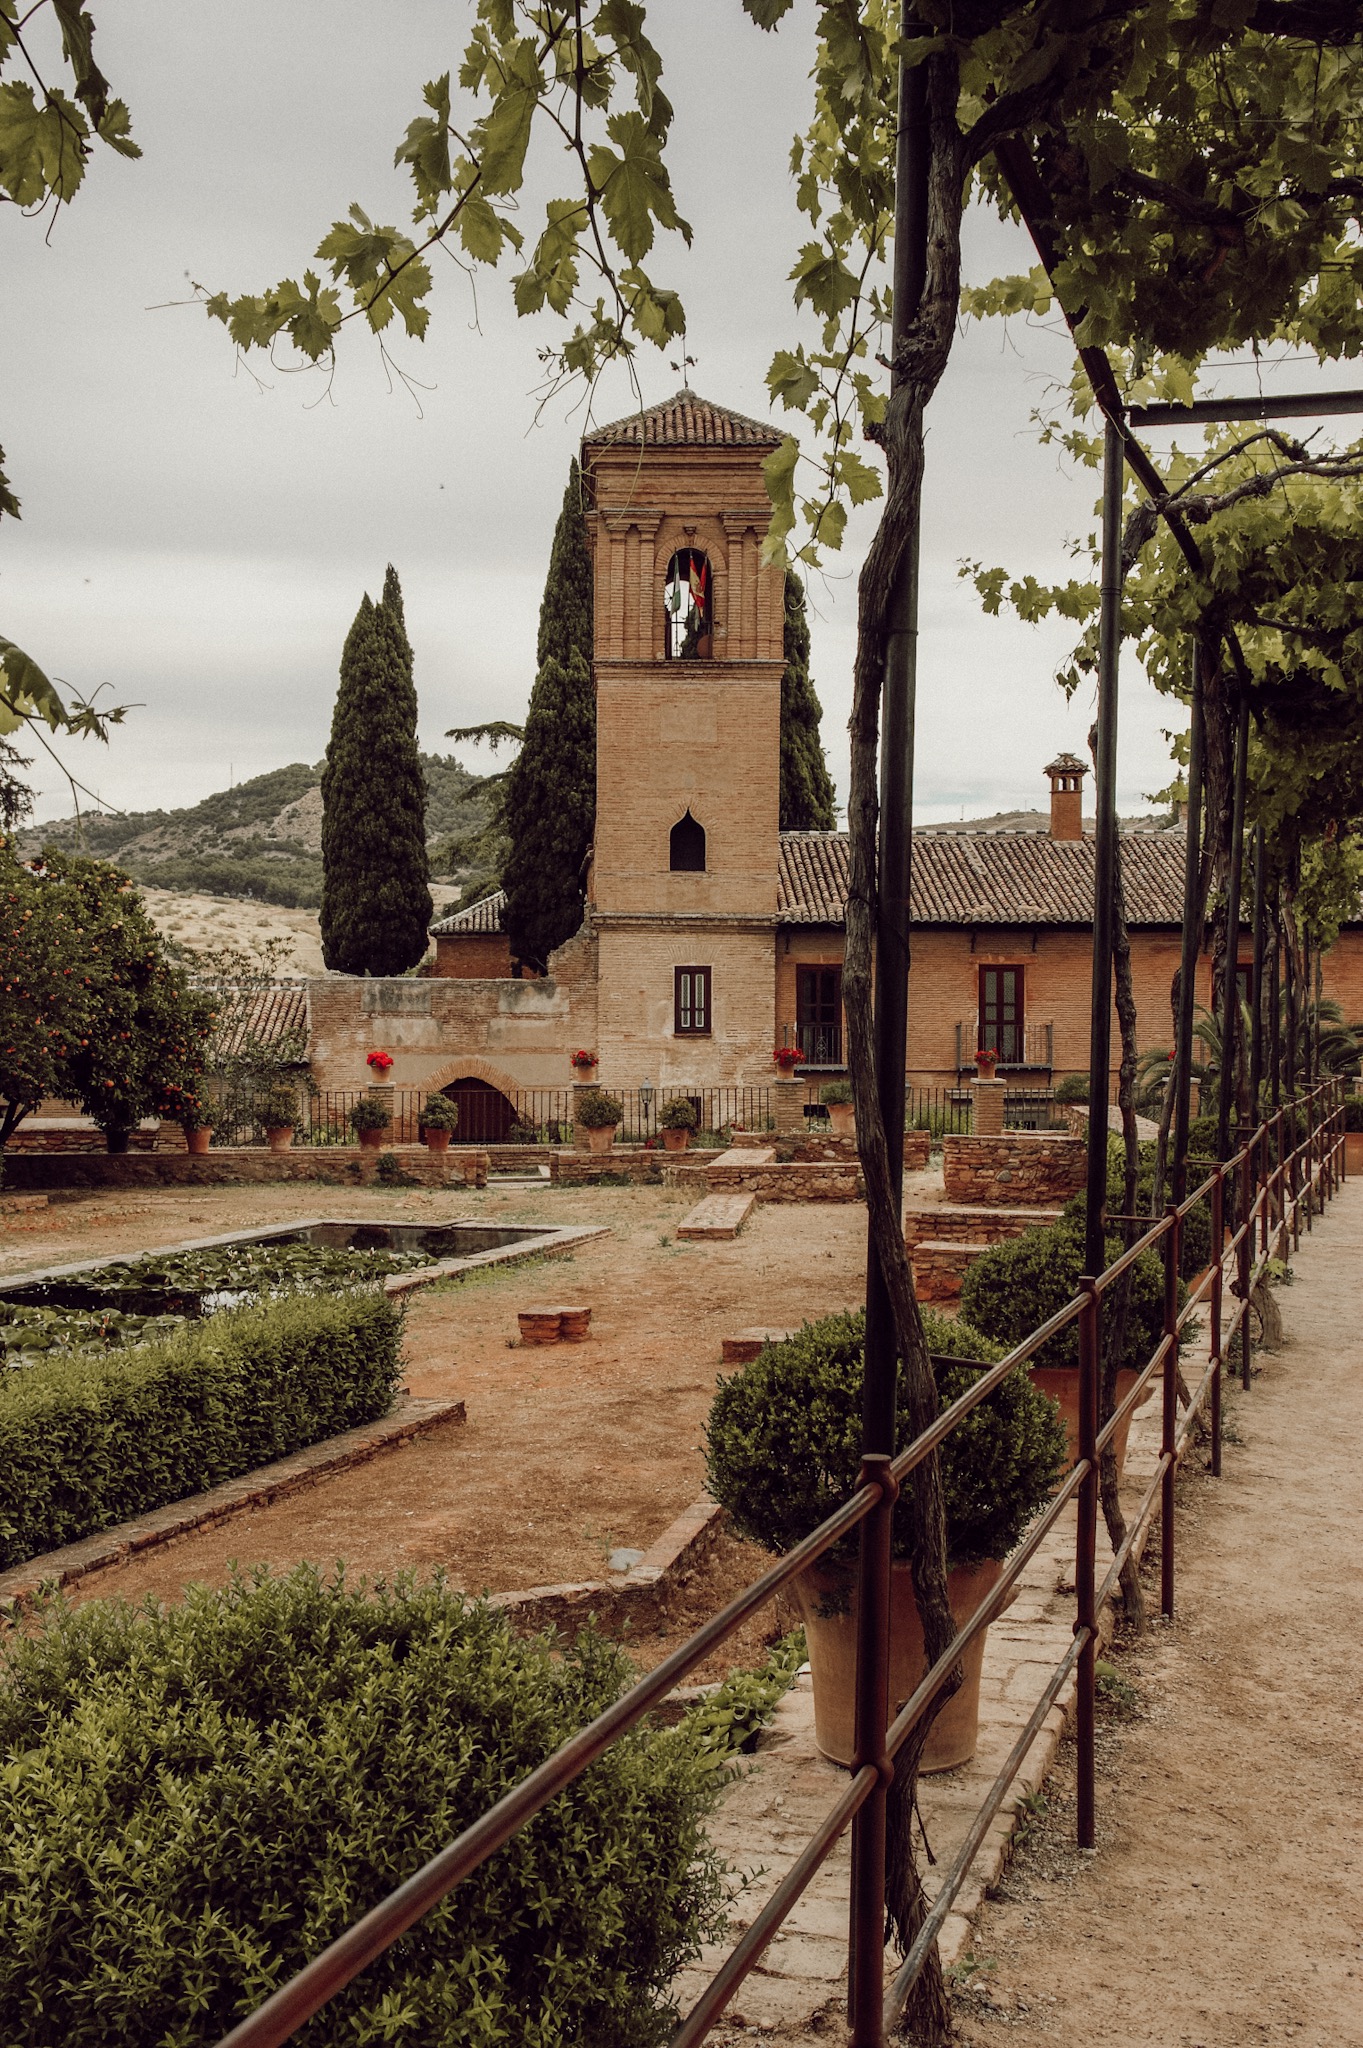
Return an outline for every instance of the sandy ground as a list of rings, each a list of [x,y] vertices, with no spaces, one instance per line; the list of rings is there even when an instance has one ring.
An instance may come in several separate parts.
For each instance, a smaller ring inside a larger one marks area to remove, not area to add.
[[[1116,1666],[1129,1694],[1107,1713],[1100,1758],[1098,1852],[1086,1857],[1073,1849],[1073,1776],[1061,1771],[995,1902],[983,1910],[959,2004],[962,2044],[1101,2044],[1101,2048],[1356,2048],[1363,2043],[1363,1720],[1359,1644],[1363,1634],[1363,1339],[1357,1286],[1363,1239],[1363,1187],[1343,1194],[1293,1262],[1299,1284],[1280,1295],[1289,1345],[1262,1363],[1250,1392],[1233,1400],[1221,1482],[1197,1472],[1180,1488],[1177,1617],[1126,1648]]]
[[[277,964],[276,972],[288,976],[320,976],[326,971],[322,957],[318,911],[310,909],[293,909],[251,899],[214,896],[144,887],[141,891],[149,914],[161,933],[196,951],[231,945],[252,954],[263,942],[282,937],[291,949]],[[431,891],[438,915],[459,898],[459,888],[437,883]]]
[[[406,1381],[415,1394],[463,1397],[468,1423],[416,1441],[298,1496],[157,1551],[89,1581],[89,1592],[173,1597],[189,1579],[219,1582],[233,1559],[285,1568],[302,1557],[372,1574],[440,1568],[462,1589],[501,1591],[598,1577],[615,1546],[646,1547],[704,1489],[703,1430],[726,1333],[753,1323],[791,1325],[862,1298],[865,1219],[861,1205],[765,1207],[732,1244],[678,1244],[673,1233],[691,1198],[665,1189],[397,1193],[257,1188],[96,1199],[39,1213],[0,1240],[0,1271],[80,1259],[303,1215],[471,1216],[611,1225],[611,1235],[569,1259],[539,1262],[412,1296],[408,1317]],[[593,1309],[592,1337],[584,1344],[522,1349],[517,1340],[516,1310],[546,1299],[587,1302]],[[716,1584],[743,1585],[762,1559],[735,1546],[716,1567]]]

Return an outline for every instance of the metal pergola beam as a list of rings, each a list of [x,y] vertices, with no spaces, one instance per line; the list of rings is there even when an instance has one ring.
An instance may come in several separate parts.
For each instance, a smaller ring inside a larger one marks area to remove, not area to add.
[[[1313,393],[1239,399],[1204,399],[1185,405],[1162,403],[1130,407],[1125,416],[1133,427],[1155,427],[1191,423],[1246,422],[1292,417],[1326,417],[1338,414],[1363,412],[1363,391]]]

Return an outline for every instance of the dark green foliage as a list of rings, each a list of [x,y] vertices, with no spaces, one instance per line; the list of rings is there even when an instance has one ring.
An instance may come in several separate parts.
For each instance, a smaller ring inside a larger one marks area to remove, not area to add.
[[[623,1103],[597,1087],[584,1092],[574,1103],[574,1121],[588,1128],[602,1128],[618,1126],[623,1120]]]
[[[1202,1201],[1184,1217],[1182,1229],[1180,1271],[1185,1279],[1203,1270],[1211,1258],[1211,1217],[1209,1205]],[[1134,1213],[1142,1219],[1141,1234],[1157,1220],[1151,1215],[1156,1147],[1152,1140],[1138,1144],[1138,1172]],[[1123,1210],[1125,1168],[1123,1142],[1116,1134],[1109,1134],[1107,1204],[1110,1218]],[[1065,1205],[1064,1220],[1083,1235],[1087,1196],[1080,1192]],[[1189,1192],[1196,1184],[1196,1174],[1190,1179]]]
[[[0,1767],[17,1758],[0,1822],[0,2036],[7,2042],[60,2042],[63,2048],[205,2048],[606,1707],[635,1676],[622,1650],[588,1634],[560,1657],[547,1638],[518,1641],[502,1616],[435,1583],[350,1588],[301,1565],[286,1577],[238,1576],[220,1592],[195,1585],[168,1611],[95,1601],[74,1612],[54,1604],[38,1631],[9,1640],[10,1683],[0,1685]],[[724,1881],[703,1821],[725,1779],[683,1729],[629,1733],[299,2032],[300,2048],[372,2048],[398,2042],[432,2048],[657,2048],[676,2022],[667,1986],[704,1938],[715,1938]]]
[[[425,783],[416,741],[417,700],[397,574],[390,565],[379,605],[364,597],[345,644],[331,735],[321,779],[323,805],[321,938],[327,968],[349,974],[401,975],[423,959],[432,914],[424,823]]]
[[[707,1424],[707,1479],[710,1493],[727,1508],[742,1533],[783,1555],[817,1527],[855,1488],[862,1442],[861,1393],[864,1370],[864,1312],[825,1317],[769,1348],[718,1387]],[[1036,1391],[1024,1370],[1010,1377],[951,1434],[942,1450],[949,1559],[955,1565],[1006,1556],[1047,1496],[1065,1461],[1065,1437],[1055,1404]],[[1002,1349],[974,1330],[925,1310],[923,1320],[931,1352],[988,1363],[1002,1356]],[[943,1409],[967,1391],[979,1374],[973,1364],[939,1368],[938,1391]],[[911,1555],[907,1504],[895,1512],[895,1555]],[[901,1375],[898,1443],[908,1444],[910,1431]],[[848,1558],[856,1549],[855,1535],[832,1555]]]
[[[423,1129],[456,1131],[460,1116],[457,1103],[445,1094],[435,1093],[427,1097],[421,1112],[419,1122]]]
[[[1063,1076],[1053,1089],[1053,1100],[1057,1103],[1087,1103],[1089,1098],[1089,1077],[1085,1074],[1076,1073]]]
[[[1014,1345],[1073,1298],[1084,1267],[1084,1226],[1067,1219],[994,1246],[967,1269],[962,1287],[961,1316],[1005,1345]],[[1148,1251],[1136,1261],[1122,1367],[1144,1366],[1163,1330],[1163,1260],[1158,1252]],[[1036,1352],[1033,1363],[1046,1367],[1078,1367],[1078,1322],[1073,1322]],[[1122,1254],[1121,1241],[1109,1237],[1106,1249],[1109,1264]]]
[[[574,460],[555,533],[539,621],[536,679],[531,693],[522,746],[506,777],[501,797],[501,821],[509,842],[502,880],[507,896],[505,924],[513,957],[543,972],[551,952],[580,928],[584,901],[584,869],[595,821],[596,725],[592,675],[593,609],[592,570],[578,465]]]
[[[1346,1098],[1343,1104],[1343,1128],[1347,1131],[1363,1131],[1363,1096],[1351,1096]]]
[[[164,1342],[113,1351],[107,1357],[57,1360],[0,1376],[0,1569],[209,1487],[387,1412],[399,1381],[402,1315],[382,1293],[368,1288],[339,1294],[297,1295],[265,1307],[234,1310],[186,1328]]]
[[[1206,1114],[1190,1119],[1188,1141],[1188,1159],[1209,1163],[1217,1159],[1217,1117],[1212,1114]]]
[[[694,1130],[698,1123],[698,1116],[694,1105],[687,1097],[674,1097],[665,1103],[658,1114],[657,1122],[660,1128]]]
[[[848,1105],[854,1101],[854,1094],[850,1081],[838,1080],[823,1085],[820,1090],[819,1101],[826,1106]]]
[[[687,1737],[702,1756],[715,1765],[722,1764],[736,1752],[749,1751],[808,1656],[805,1631],[802,1625],[777,1641],[760,1669],[735,1671],[687,1713],[683,1724]]]
[[[387,1129],[391,1122],[391,1113],[384,1102],[372,1096],[363,1096],[352,1108],[349,1114],[349,1121],[355,1132]]]
[[[787,571],[785,585],[784,645],[785,667],[781,683],[779,829],[783,831],[830,831],[836,827],[835,795],[820,737],[821,708],[809,674],[810,640],[803,585],[794,571]]]

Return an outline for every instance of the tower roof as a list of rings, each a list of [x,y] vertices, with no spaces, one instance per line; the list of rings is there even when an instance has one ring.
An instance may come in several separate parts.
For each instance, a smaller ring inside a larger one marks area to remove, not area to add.
[[[608,445],[681,446],[739,446],[776,448],[784,438],[780,431],[770,425],[715,404],[684,387],[672,397],[599,428],[584,437],[583,449]]]

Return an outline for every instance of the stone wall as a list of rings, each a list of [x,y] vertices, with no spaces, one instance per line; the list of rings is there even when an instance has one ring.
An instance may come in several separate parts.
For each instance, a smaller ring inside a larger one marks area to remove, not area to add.
[[[907,1207],[904,1217],[905,1244],[912,1251],[923,1242],[942,1241],[990,1244],[1022,1235],[1026,1230],[1050,1225],[1060,1218],[1060,1208],[1027,1208],[967,1206],[942,1203]]]
[[[203,1155],[150,1152],[84,1155],[5,1152],[6,1187],[18,1189],[204,1186],[317,1182],[332,1185],[375,1185],[379,1153],[357,1147],[325,1147],[272,1153],[263,1148],[220,1148]],[[403,1173],[423,1185],[433,1187],[486,1186],[489,1154],[472,1148],[436,1157],[422,1147],[394,1148]]]
[[[859,1201],[864,1193],[858,1165],[854,1162],[799,1162],[791,1161],[749,1166],[736,1164],[723,1166],[673,1165],[665,1169],[664,1180],[695,1195],[697,1199],[707,1194],[751,1193],[764,1202]]]
[[[606,1179],[623,1179],[642,1184],[657,1184],[663,1180],[663,1162],[667,1155],[661,1149],[615,1145],[608,1152],[595,1154],[574,1149],[552,1149],[549,1156],[551,1182],[557,1185],[586,1185]]]
[[[1063,1203],[1085,1186],[1086,1145],[1077,1138],[1049,1133],[1011,1132],[996,1137],[946,1136],[943,1142],[944,1189],[947,1202],[1006,1207],[1041,1207]]]

